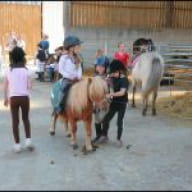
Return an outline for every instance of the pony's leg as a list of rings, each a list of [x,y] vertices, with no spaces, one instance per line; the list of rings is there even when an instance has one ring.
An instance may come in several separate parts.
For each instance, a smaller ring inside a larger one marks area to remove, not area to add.
[[[93,147],[91,142],[92,130],[91,124],[91,120],[87,120],[89,121],[85,121],[85,146],[87,151],[93,151]]]
[[[156,116],[156,103],[157,93],[157,89],[154,89],[153,93],[152,104],[152,115],[155,116]]]
[[[53,135],[51,136],[55,135],[56,121],[57,121],[58,115],[55,113],[53,113],[51,119],[51,124],[50,131],[50,135]]]
[[[145,116],[146,116],[146,114],[148,107],[148,94],[144,93],[143,96],[143,106],[142,115]]]
[[[68,121],[69,120],[65,119],[63,121],[63,129],[64,127],[66,137],[71,137],[70,127],[69,129],[70,126],[68,126]]]
[[[135,103],[135,99],[136,87],[136,83],[134,81],[133,85],[133,89],[132,100],[132,107],[135,108],[136,107]]]
[[[73,149],[77,149],[78,147],[76,138],[77,126],[77,125],[75,121],[70,121],[71,131],[71,147],[72,145]]]

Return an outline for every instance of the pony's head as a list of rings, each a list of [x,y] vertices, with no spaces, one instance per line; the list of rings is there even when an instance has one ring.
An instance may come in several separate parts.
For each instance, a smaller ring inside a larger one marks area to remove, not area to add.
[[[97,76],[93,77],[88,79],[89,85],[89,97],[91,101],[97,104],[97,103],[101,103],[106,97],[105,97],[108,92],[108,89],[107,84],[101,77]]]
[[[77,83],[72,86],[69,92],[68,100],[67,102],[72,111],[79,114],[84,112],[87,108],[89,104],[90,105],[92,106],[93,102],[96,105],[104,106],[105,108],[106,104],[105,102],[106,98],[106,93],[108,92],[107,83],[100,77],[94,77],[90,78],[84,79]]]

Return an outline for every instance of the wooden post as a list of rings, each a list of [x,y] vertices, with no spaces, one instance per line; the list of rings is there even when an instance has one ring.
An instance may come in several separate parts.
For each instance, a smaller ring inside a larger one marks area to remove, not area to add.
[[[174,1],[170,0],[166,1],[166,27],[168,28],[172,28],[173,22],[172,23],[173,19],[173,15],[174,5]]]
[[[67,31],[71,26],[71,2],[69,1],[64,1],[63,4],[63,19],[64,33],[68,32]]]

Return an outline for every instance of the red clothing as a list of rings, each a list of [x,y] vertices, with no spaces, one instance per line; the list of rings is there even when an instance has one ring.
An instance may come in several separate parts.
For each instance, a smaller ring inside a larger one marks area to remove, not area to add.
[[[122,54],[118,53],[120,52],[115,52],[114,57],[114,59],[116,59],[122,62],[126,69],[127,69],[129,60],[130,57],[128,53],[126,52]]]

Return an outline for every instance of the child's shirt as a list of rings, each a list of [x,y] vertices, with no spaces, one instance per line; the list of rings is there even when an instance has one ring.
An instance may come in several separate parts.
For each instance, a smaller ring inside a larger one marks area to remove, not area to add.
[[[8,95],[9,97],[16,96],[29,96],[29,79],[31,75],[29,70],[23,67],[24,68],[14,68],[11,70],[7,71],[6,76],[6,77],[8,81]]]
[[[61,77],[66,78],[72,80],[76,78],[79,79],[81,79],[82,75],[82,68],[80,64],[77,66],[74,62],[73,58],[72,58],[67,55],[62,55],[59,61],[59,73],[63,76]]]
[[[125,68],[127,69],[129,60],[129,56],[130,57],[128,53],[126,52],[122,54],[118,53],[120,52],[115,52],[114,57],[114,59],[116,59],[122,62]]]
[[[129,83],[127,77],[121,77],[119,78],[111,78],[112,83],[113,91],[116,92],[120,91],[122,88],[126,89],[126,91],[124,95],[119,97],[114,97],[112,101],[113,104],[126,104],[128,101],[128,89]]]

